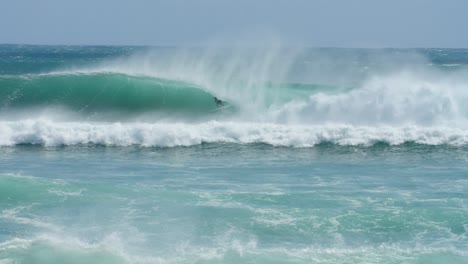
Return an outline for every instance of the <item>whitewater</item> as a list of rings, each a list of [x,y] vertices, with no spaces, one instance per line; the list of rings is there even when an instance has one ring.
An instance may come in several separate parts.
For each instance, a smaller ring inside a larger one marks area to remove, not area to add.
[[[155,47],[0,45],[0,263],[375,263],[466,263],[468,254],[468,49],[349,49],[286,47],[272,43],[261,47],[195,47],[189,48]]]

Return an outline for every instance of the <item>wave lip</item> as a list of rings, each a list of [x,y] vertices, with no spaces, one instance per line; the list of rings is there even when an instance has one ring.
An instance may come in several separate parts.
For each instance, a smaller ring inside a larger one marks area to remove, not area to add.
[[[109,123],[83,122],[56,122],[48,120],[25,120],[21,121],[0,121],[0,146],[13,146],[23,144],[28,144],[48,146],[62,146],[88,144],[94,145],[115,146],[168,147],[198,145],[204,143],[228,143],[243,144],[262,143],[274,146],[297,147],[311,147],[323,143],[330,143],[347,146],[370,146],[380,142],[385,142],[391,145],[397,145],[409,142],[430,145],[445,145],[462,146],[468,144],[468,131],[459,128],[441,127],[401,126],[400,127],[382,126],[322,125],[313,126],[297,125],[287,125],[271,123],[228,122],[212,121],[200,123]]]

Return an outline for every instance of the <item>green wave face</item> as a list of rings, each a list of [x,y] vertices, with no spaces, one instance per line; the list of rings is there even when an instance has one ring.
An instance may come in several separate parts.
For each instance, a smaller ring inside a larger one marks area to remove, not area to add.
[[[208,113],[218,109],[213,95],[196,86],[181,82],[170,80],[105,73],[101,74],[39,75],[31,76],[0,76],[0,109],[5,110],[34,107],[62,106],[70,110],[87,113],[92,112],[111,111],[136,113],[140,112],[157,111],[201,113]]]

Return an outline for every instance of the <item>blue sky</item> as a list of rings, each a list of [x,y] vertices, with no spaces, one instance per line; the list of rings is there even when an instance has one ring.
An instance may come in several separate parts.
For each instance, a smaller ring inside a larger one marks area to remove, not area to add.
[[[0,0],[0,43],[51,44],[93,44],[116,45],[162,45],[181,46],[204,45],[213,41],[224,43],[246,39],[250,42],[262,41],[265,36],[273,36],[283,42],[299,45],[329,47],[453,47],[468,48],[468,0],[284,0],[95,0]]]

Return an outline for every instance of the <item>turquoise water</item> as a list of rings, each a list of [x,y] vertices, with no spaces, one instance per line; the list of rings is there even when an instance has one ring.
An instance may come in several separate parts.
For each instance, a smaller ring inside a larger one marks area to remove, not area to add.
[[[466,263],[468,259],[468,141],[466,101],[468,52],[461,50],[356,50],[315,49],[302,51],[280,50],[221,50],[217,51],[122,47],[52,47],[0,45],[0,162],[0,263]],[[225,105],[217,106],[212,96],[220,98]]]
[[[465,263],[467,258],[468,181],[467,150],[463,148],[415,146],[338,147],[325,145],[310,149],[275,148],[267,145],[255,145],[209,144],[190,148],[148,149],[137,148],[75,147],[44,148],[26,146],[2,149],[0,156],[1,174],[1,245],[0,258],[23,263],[301,263]]]

